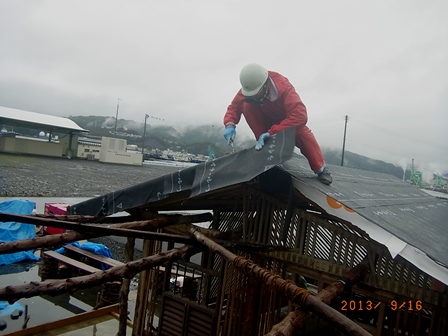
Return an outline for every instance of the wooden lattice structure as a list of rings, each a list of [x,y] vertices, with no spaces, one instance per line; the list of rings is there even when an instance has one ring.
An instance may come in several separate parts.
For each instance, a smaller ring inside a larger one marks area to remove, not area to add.
[[[371,240],[368,235],[349,223],[327,216],[300,199],[300,195],[291,192],[287,194],[267,194],[254,185],[243,185],[221,193],[215,192],[202,201],[201,209],[207,204],[213,204],[213,221],[210,228],[224,232],[232,232],[233,240],[223,245],[235,253],[253,261],[286,279],[290,279],[299,283],[304,276],[318,291],[340,278],[349,270],[364,260],[368,261],[369,273],[363,282],[352,288],[333,302],[333,306],[374,335],[443,335],[447,334],[448,296],[446,290],[439,291],[434,288],[435,280],[401,257],[392,259],[386,247]],[[135,334],[162,335],[265,335],[291,311],[297,308],[276,291],[241,273],[219,255],[205,251],[198,262],[174,262],[167,265],[164,270],[154,269],[141,276],[139,291],[140,302],[135,314],[140,317],[134,324]],[[157,242],[146,243],[145,254],[150,255],[161,251],[162,245]],[[157,333],[150,328],[156,312],[156,303],[160,319]],[[302,329],[303,335],[314,326],[311,322]],[[160,209],[175,209],[170,205],[158,204]],[[160,287],[161,301],[154,299]],[[184,281],[182,287],[176,286],[179,278]]]

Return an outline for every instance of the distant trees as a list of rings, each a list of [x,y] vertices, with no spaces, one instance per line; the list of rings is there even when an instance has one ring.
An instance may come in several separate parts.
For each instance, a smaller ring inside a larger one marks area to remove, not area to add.
[[[345,150],[344,161],[344,166],[354,168],[370,171],[378,172],[392,175],[397,177],[401,179],[403,178],[403,168],[399,166],[379,160],[369,158],[365,156],[354,153]],[[325,161],[330,164],[339,165],[341,164],[341,152],[333,149],[323,149],[323,153],[325,158]],[[410,171],[407,171],[407,178],[409,178]]]
[[[146,133],[145,148],[149,150],[153,148],[157,148],[161,150],[172,148],[180,151],[184,150],[192,154],[199,154],[208,155],[208,145],[212,147],[217,157],[223,156],[229,151],[219,129],[213,125],[200,125],[192,127],[188,127],[180,131],[169,125],[154,126],[148,125]],[[403,169],[399,166],[379,160],[372,159],[362,155],[346,151],[344,157],[344,166],[383,173],[392,175],[403,179]],[[90,130],[90,135],[107,136],[114,136],[109,132],[114,129],[115,117],[93,116],[70,116],[69,118],[75,122],[81,127]],[[131,120],[118,119],[117,137],[126,139],[129,144],[134,144],[141,147],[143,140],[141,137],[136,138],[135,135],[143,136],[143,122],[139,123]],[[327,163],[336,165],[340,165],[341,161],[341,150],[327,149],[323,148],[323,152]],[[239,142],[240,146],[236,146],[237,150],[248,148],[256,143],[253,141],[244,141],[243,143]],[[406,171],[406,178],[408,179],[410,175],[410,171]],[[123,136],[125,132],[130,136]]]

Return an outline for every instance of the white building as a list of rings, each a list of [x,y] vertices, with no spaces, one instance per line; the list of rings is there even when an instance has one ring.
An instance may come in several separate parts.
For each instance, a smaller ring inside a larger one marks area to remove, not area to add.
[[[101,144],[101,139],[86,137],[79,137],[78,140],[77,156],[78,158],[82,158],[90,160],[100,160]]]
[[[100,158],[99,160],[102,162],[109,163],[128,164],[133,165],[142,165],[143,158],[141,153],[129,152],[126,151],[127,141],[123,139],[114,138],[106,137],[102,137],[101,145]]]
[[[0,124],[2,124],[2,132],[0,132],[0,151],[12,153],[41,155],[59,157],[65,156],[72,157],[76,153],[77,141],[77,135],[89,132],[80,127],[73,121],[67,118],[4,107],[0,105]],[[12,131],[13,127],[22,127],[36,130],[36,137],[23,136],[19,135]],[[62,136],[57,139],[53,133],[60,133],[68,135]],[[38,137],[41,133],[45,134],[45,137]]]

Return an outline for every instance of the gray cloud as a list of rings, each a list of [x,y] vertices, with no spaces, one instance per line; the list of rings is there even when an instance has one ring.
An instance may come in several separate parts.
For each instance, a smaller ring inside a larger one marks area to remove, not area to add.
[[[119,117],[142,122],[146,113],[165,120],[147,119],[153,125],[171,124],[175,125],[220,124],[225,110],[239,87],[238,76],[241,67],[248,63],[257,62],[288,77],[308,107],[310,127],[323,147],[341,148],[345,114],[350,116],[347,137],[347,150],[398,164],[415,159],[417,164],[428,170],[448,171],[447,99],[448,79],[448,23],[446,19],[447,1],[385,1],[365,2],[344,0],[338,1],[230,1],[212,2],[203,0],[158,2],[90,1],[63,2],[55,1],[19,1],[8,0],[0,2],[0,105],[55,115],[92,115],[115,116],[117,101],[121,97]],[[243,120],[238,128],[240,134],[251,135]]]

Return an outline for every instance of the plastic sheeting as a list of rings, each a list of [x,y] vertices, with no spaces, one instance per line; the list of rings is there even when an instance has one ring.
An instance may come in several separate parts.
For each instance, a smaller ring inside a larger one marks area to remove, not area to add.
[[[32,225],[15,222],[0,222],[0,242],[8,242],[32,238],[36,237],[35,227]],[[25,215],[31,215],[36,203],[26,200],[11,200],[0,203],[0,212]],[[24,251],[8,254],[4,254],[0,255],[0,265],[6,265],[19,262],[25,260],[39,260],[39,257],[35,256],[33,251]]]
[[[110,258],[113,258],[112,253],[111,253],[109,248],[102,244],[94,243],[90,242],[86,242],[81,245],[79,242],[70,243],[70,245],[72,245],[81,249],[100,255]],[[54,251],[61,254],[65,251],[64,247],[63,247],[56,250]],[[101,269],[104,270],[109,268],[109,266],[102,263],[101,264]]]
[[[0,301],[0,317],[10,316],[15,310],[22,311],[22,314],[24,309],[23,306],[18,302],[16,302],[12,304],[10,304],[6,301]]]

